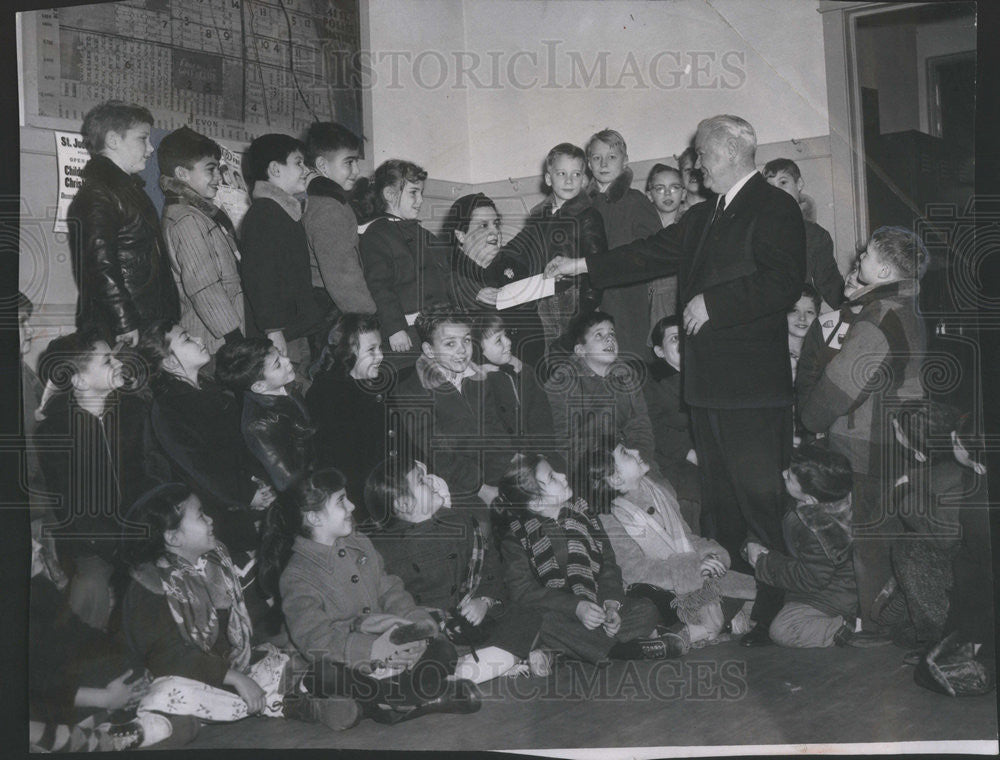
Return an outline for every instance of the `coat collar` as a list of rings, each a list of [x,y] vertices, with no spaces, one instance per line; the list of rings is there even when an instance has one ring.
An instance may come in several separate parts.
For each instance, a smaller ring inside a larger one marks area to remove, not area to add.
[[[884,299],[911,299],[915,297],[917,292],[917,285],[913,278],[891,282],[884,285],[877,285],[865,290],[848,301],[852,305],[866,305]]]
[[[313,178],[310,182],[307,188],[307,195],[312,196],[329,197],[345,204],[348,202],[346,191],[335,181],[321,175]]]
[[[81,176],[86,179],[122,186],[133,186],[144,187],[145,183],[139,175],[130,175],[123,170],[109,158],[102,155],[98,155],[91,158],[81,172]]]
[[[591,199],[586,191],[581,191],[578,195],[567,201],[556,211],[552,211],[555,201],[555,196],[550,192],[546,199],[536,206],[531,212],[543,216],[547,213],[552,216],[575,215],[592,205]]]
[[[277,203],[296,222],[300,221],[302,216],[302,210],[301,205],[297,199],[272,183],[267,181],[257,180],[253,189],[253,197],[255,200],[264,198],[269,199]]]
[[[330,568],[333,564],[339,550],[343,548],[364,554],[365,548],[361,543],[357,532],[352,532],[349,536],[338,538],[331,547],[300,535],[296,535],[292,547],[292,553],[297,554],[323,568]]]
[[[417,358],[415,366],[417,377],[422,387],[427,390],[455,389],[454,384],[449,380],[438,366],[424,355]],[[478,365],[474,362],[470,362],[468,369],[472,372],[466,376],[475,381],[484,381],[487,373]]]
[[[603,195],[608,203],[615,203],[621,200],[631,187],[634,177],[631,167],[625,167],[621,174],[614,180],[610,184],[607,190],[602,193],[599,189],[596,180],[589,189],[587,194],[593,199]]]
[[[160,188],[164,191],[165,205],[177,204],[190,206],[200,211],[211,219],[219,212],[219,207],[199,195],[185,183],[173,177],[161,175],[159,180]]]

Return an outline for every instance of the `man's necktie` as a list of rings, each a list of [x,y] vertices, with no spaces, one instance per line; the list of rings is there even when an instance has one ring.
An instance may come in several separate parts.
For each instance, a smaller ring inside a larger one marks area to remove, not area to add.
[[[720,220],[724,213],[726,204],[725,199],[725,195],[721,195],[715,211],[714,215],[712,219],[712,225],[715,225]]]

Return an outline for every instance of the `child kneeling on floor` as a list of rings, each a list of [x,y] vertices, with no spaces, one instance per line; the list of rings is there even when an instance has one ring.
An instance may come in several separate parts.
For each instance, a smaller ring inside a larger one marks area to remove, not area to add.
[[[428,473],[424,463],[394,456],[375,468],[368,479],[365,491],[366,507],[382,528],[369,534],[373,543],[384,559],[387,571],[398,576],[417,603],[443,610],[446,635],[455,645],[473,647],[471,652],[460,657],[455,673],[478,683],[503,675],[515,675],[529,670],[542,675],[548,668],[541,651],[528,658],[542,622],[538,609],[509,604],[497,549],[475,517],[468,510],[452,509],[449,487],[442,478]]]
[[[597,520],[590,515],[585,499],[574,498],[565,475],[554,471],[542,454],[517,454],[501,480],[497,508],[502,509],[501,549],[507,585],[513,602],[528,607],[539,607],[542,612],[540,646],[595,664],[609,659],[660,659],[679,656],[687,651],[687,644],[678,633],[669,631],[657,637],[657,610],[648,599],[626,599],[621,575],[611,544]]]
[[[292,689],[290,657],[270,644],[252,646],[252,629],[239,578],[225,546],[215,539],[212,519],[204,513],[200,500],[184,484],[170,483],[155,487],[137,501],[129,516],[132,521],[148,528],[149,538],[127,543],[132,581],[123,604],[123,626],[128,644],[155,678],[138,705],[136,721],[118,729],[120,735],[130,728],[131,742],[116,741],[116,748],[126,749],[147,746],[170,736],[176,716],[192,716],[204,721],[231,722],[256,714],[320,722],[336,730],[357,719],[356,708],[350,700],[316,699]]]
[[[398,577],[386,573],[382,559],[368,538],[355,532],[351,515],[355,507],[346,495],[346,479],[337,469],[324,469],[307,474],[269,509],[261,549],[261,577],[267,591],[276,584],[289,635],[298,652],[318,666],[312,682],[314,693],[351,697],[356,703],[361,717],[370,717],[379,722],[392,723],[435,712],[469,713],[479,710],[482,701],[475,685],[466,679],[453,678],[457,657],[456,649],[442,634],[430,611],[417,605]]]
[[[852,474],[849,461],[841,454],[824,449],[818,444],[807,444],[793,452],[790,467],[783,472],[786,490],[794,502],[783,518],[783,533],[790,556],[768,549],[752,539],[746,543],[747,560],[755,569],[757,581],[786,590],[784,605],[771,624],[769,634],[776,644],[789,647],[827,647],[846,640],[854,629],[858,600],[852,559],[851,502]]]

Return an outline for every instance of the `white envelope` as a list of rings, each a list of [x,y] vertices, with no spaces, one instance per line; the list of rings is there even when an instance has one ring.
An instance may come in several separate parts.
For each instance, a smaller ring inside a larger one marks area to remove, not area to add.
[[[499,289],[496,304],[497,310],[502,310],[554,295],[555,283],[555,278],[547,278],[541,273],[533,276],[511,283]]]

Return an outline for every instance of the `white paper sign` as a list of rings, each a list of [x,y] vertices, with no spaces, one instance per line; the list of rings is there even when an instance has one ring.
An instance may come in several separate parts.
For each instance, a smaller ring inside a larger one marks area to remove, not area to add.
[[[542,273],[511,283],[499,289],[496,304],[497,310],[501,310],[554,295],[555,289],[555,278],[546,278]]]
[[[58,187],[57,210],[54,226],[54,233],[68,233],[67,215],[69,206],[83,182],[80,173],[91,157],[84,145],[82,136],[78,133],[56,131],[54,134],[56,146],[57,168],[58,175],[57,182]]]
[[[235,228],[239,229],[242,219],[250,205],[250,199],[248,187],[242,171],[242,155],[224,146],[220,145],[222,152],[220,163],[221,180],[215,200],[216,205],[223,209],[231,219]]]

